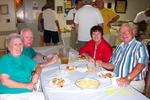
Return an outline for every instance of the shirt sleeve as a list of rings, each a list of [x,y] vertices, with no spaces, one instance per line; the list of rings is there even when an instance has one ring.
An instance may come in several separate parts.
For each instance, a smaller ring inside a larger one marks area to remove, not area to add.
[[[74,22],[74,23],[78,24],[79,23],[78,14],[78,10],[75,15]]]
[[[121,46],[117,46],[113,52],[113,53],[111,57],[109,62],[113,64],[115,64],[116,55],[118,51],[118,50],[120,47]]]
[[[108,13],[109,17],[110,19],[111,17],[111,20],[118,15],[116,14],[118,13],[116,13],[110,9],[109,10],[109,15]]]
[[[58,16],[56,12],[54,12],[55,16],[55,20],[58,20]]]
[[[80,48],[79,52],[80,56],[82,53],[88,53],[89,51],[90,46],[91,46],[90,42],[88,42],[88,43],[84,45],[84,46]]]
[[[6,73],[5,69],[6,71],[6,68],[4,67],[5,65],[2,60],[1,58],[0,61],[0,74]]]
[[[32,58],[36,56],[37,52],[32,48],[31,47]]]
[[[146,47],[144,44],[145,43],[142,43],[139,48],[137,52],[138,52],[137,55],[138,63],[141,63],[146,65],[148,62],[149,55]]]
[[[137,14],[133,22],[136,23],[138,23],[144,20],[145,17],[143,16],[142,12],[141,12]]]
[[[67,16],[66,19],[67,20],[73,20],[74,18],[74,14],[76,13],[73,13],[73,9],[69,11]]]

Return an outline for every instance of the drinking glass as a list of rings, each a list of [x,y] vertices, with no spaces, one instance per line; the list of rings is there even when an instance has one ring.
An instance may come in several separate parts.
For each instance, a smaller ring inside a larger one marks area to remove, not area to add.
[[[70,48],[66,47],[62,47],[64,48],[60,48],[59,51],[59,55],[61,63],[62,64],[68,64],[69,60],[69,54]]]
[[[94,72],[95,70],[95,64],[92,62],[88,62],[87,67],[88,72]]]

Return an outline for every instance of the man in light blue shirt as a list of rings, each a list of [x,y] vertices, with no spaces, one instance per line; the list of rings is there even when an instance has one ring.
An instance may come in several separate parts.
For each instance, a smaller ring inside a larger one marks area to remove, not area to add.
[[[96,64],[103,67],[107,69],[114,69],[114,72],[119,79],[117,80],[118,86],[123,87],[129,85],[129,84],[136,89],[141,92],[143,92],[145,86],[145,82],[144,79],[146,74],[148,63],[148,57],[149,57],[147,49],[144,43],[140,42],[135,39],[134,29],[133,24],[131,25],[126,23],[122,25],[121,26],[119,30],[119,34],[123,42],[118,46],[116,48],[114,51],[110,61],[110,63],[98,62],[96,62]]]

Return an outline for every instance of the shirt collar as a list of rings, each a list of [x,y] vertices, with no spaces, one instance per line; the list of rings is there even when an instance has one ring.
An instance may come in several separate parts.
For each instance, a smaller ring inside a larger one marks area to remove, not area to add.
[[[92,7],[92,5],[85,5],[82,7]]]
[[[135,38],[134,38],[128,43],[126,44],[129,45],[131,45],[135,40]],[[124,42],[122,44],[121,42],[121,47],[125,47],[123,46],[126,45]]]

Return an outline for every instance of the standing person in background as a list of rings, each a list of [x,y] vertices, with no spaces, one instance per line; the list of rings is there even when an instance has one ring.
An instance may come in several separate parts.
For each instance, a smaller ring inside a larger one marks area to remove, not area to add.
[[[147,49],[144,43],[136,40],[135,37],[134,29],[133,25],[126,23],[124,24],[122,24],[119,30],[119,34],[123,42],[119,45],[118,45],[114,51],[110,61],[110,63],[101,62],[97,61],[96,64],[98,66],[100,66],[107,69],[114,69],[114,72],[119,79],[117,79],[117,82],[118,86],[123,87],[124,87],[130,84],[131,86],[141,92],[143,92],[145,85],[145,78],[148,66],[148,57],[149,57]]]
[[[38,19],[38,30],[40,33],[40,37],[42,45],[41,43],[42,47],[44,44],[44,40],[43,36],[44,32],[43,34],[44,30],[44,25],[43,12],[42,14],[43,10],[44,12],[45,6],[42,7],[42,12],[39,14]]]
[[[46,3],[46,8],[43,12],[44,26],[44,41],[48,47],[49,44],[50,46],[51,40],[53,44],[56,45],[58,44],[59,40],[59,34],[61,34],[60,28],[58,20],[58,17],[55,11],[53,9],[52,11],[52,6],[51,2],[47,4]]]
[[[100,12],[99,14],[99,12],[96,8],[92,7],[92,0],[83,0],[83,2],[84,6],[79,9],[76,13],[74,21],[76,29],[76,30],[78,33],[78,49],[85,45],[91,38],[90,33],[91,26],[92,27],[96,25],[98,25],[102,26],[103,22],[103,18],[102,17]]]
[[[105,38],[107,42],[111,44],[110,41],[111,43],[110,38],[110,32],[111,24],[115,22],[119,19],[120,16],[118,15],[112,10],[108,8],[105,8],[104,5],[104,0],[96,0],[95,2],[96,6],[100,11],[103,17],[104,23],[104,27],[103,25],[104,29],[104,38]]]
[[[147,25],[150,24],[150,7],[145,10],[138,13],[135,18],[133,22],[137,25],[137,34],[136,35],[138,40],[143,40],[141,39],[145,38],[146,32],[145,34],[147,27]]]
[[[39,14],[38,19],[38,31],[43,32],[44,30],[44,25],[43,12],[45,10],[45,6],[42,7],[42,12]]]
[[[74,18],[77,11],[77,10],[83,6],[83,0],[76,0],[75,3],[75,4],[74,8],[69,11],[67,16],[66,19],[66,24],[69,25],[73,25],[74,27]]]
[[[82,55],[86,57],[88,57],[89,60],[94,62],[97,61],[101,61],[106,63],[109,62],[110,58],[112,55],[112,49],[110,45],[103,39],[103,28],[101,26],[97,25],[95,27],[94,25],[91,29],[90,34],[92,38],[88,43],[87,41],[87,44],[80,48],[80,53],[81,57]]]
[[[83,2],[82,1],[84,0],[76,0],[75,3],[75,7],[69,11],[67,16],[66,19],[66,23],[67,25],[71,25],[71,33],[70,42],[70,46],[75,49],[78,47],[76,47],[77,37],[77,33],[75,29],[74,18],[77,11],[77,10],[83,6]]]

